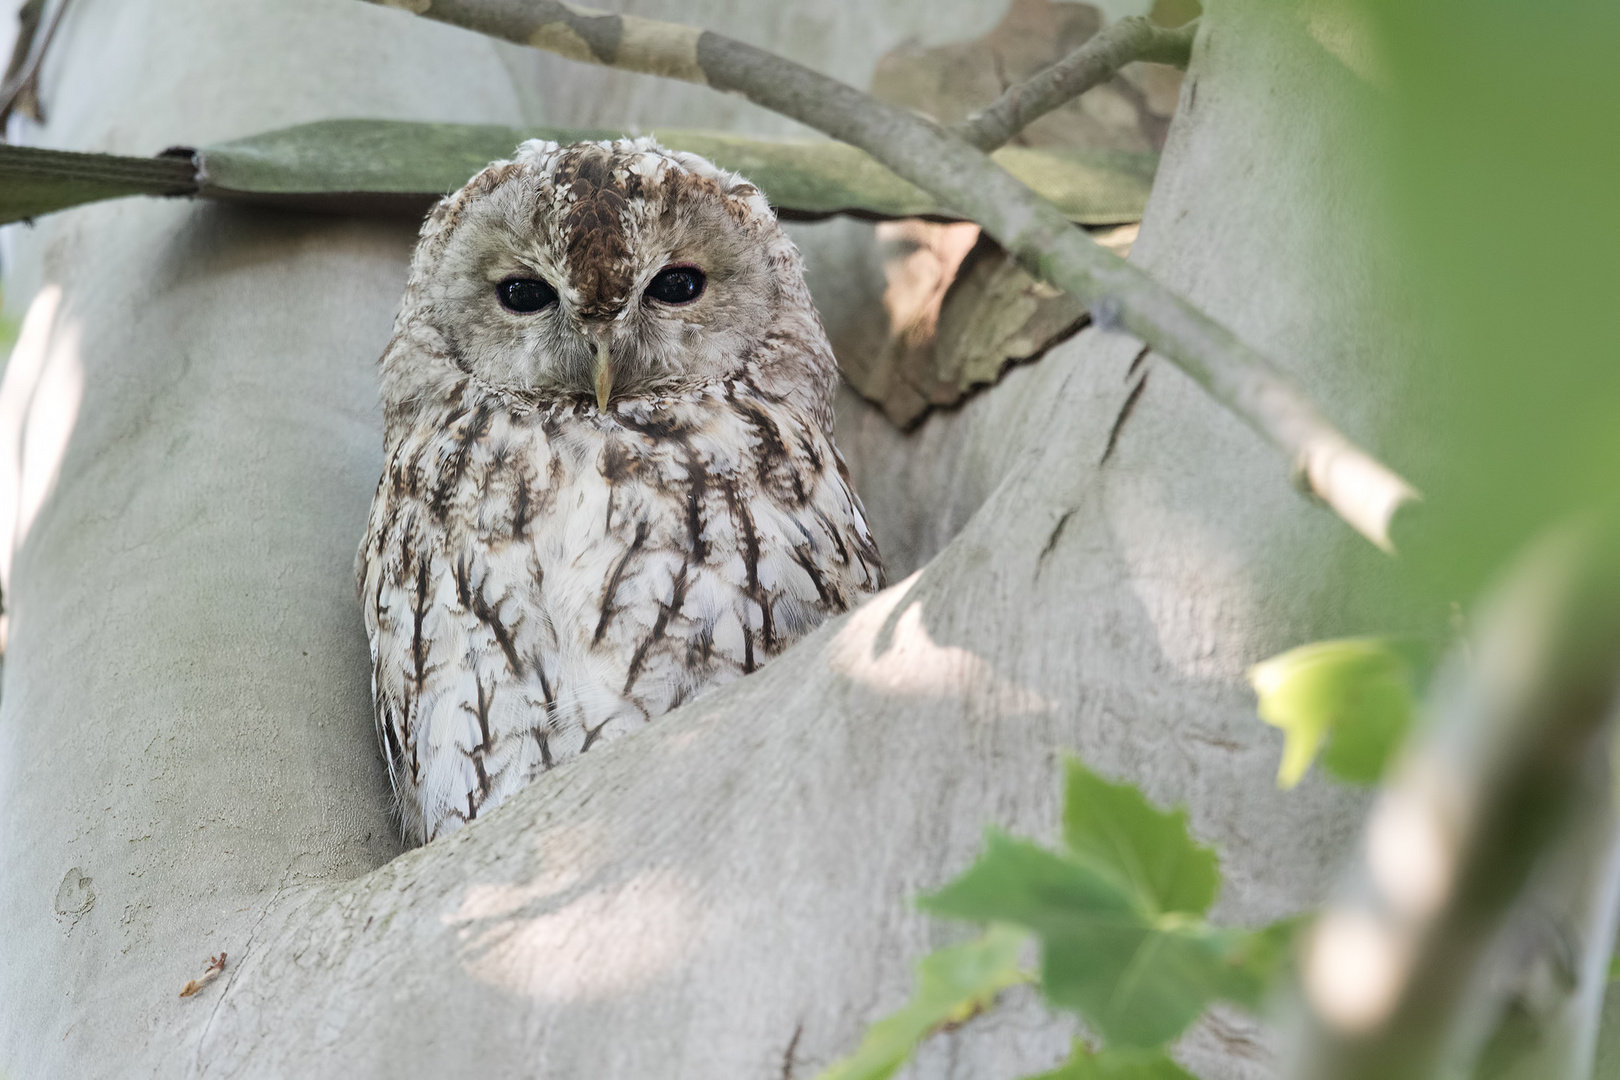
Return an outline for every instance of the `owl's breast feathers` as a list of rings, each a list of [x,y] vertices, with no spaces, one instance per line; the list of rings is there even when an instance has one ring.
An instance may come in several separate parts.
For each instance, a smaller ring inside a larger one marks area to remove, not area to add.
[[[848,609],[883,584],[879,557],[822,411],[767,392],[747,374],[669,397],[618,401],[605,416],[585,401],[528,406],[464,377],[407,423],[391,419],[387,460],[360,557],[360,588],[373,652],[378,728],[409,835],[425,840],[488,809],[553,764],[651,720],[708,688],[754,670],[829,616]]]

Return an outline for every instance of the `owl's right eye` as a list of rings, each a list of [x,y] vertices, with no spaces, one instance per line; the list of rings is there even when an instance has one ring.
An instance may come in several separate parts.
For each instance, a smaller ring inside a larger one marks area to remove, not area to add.
[[[557,301],[558,295],[554,288],[543,280],[536,278],[513,277],[502,280],[496,287],[497,297],[504,308],[515,313],[525,314],[537,312]]]

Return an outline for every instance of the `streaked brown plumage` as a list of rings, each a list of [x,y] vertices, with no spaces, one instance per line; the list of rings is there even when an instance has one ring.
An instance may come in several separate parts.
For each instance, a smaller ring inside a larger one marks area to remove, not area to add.
[[[356,569],[373,653],[377,726],[409,839],[429,840],[487,811],[556,763],[630,731],[709,688],[752,671],[826,618],[881,587],[881,564],[832,436],[833,359],[803,280],[799,257],[757,188],[693,155],[671,153],[644,139],[598,144],[525,143],[511,162],[496,162],[435,208],[424,227],[393,338],[381,359],[387,458]]]

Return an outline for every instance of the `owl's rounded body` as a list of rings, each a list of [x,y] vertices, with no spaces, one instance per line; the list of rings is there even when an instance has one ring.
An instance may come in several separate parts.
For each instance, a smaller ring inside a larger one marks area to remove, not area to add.
[[[496,163],[438,206],[426,225],[383,370],[387,459],[356,570],[372,651],[377,727],[408,839],[427,841],[485,812],[556,764],[635,729],[706,690],[752,671],[818,624],[881,587],[881,565],[830,430],[835,369],[793,250],[755,188],[706,162],[640,141],[570,146],[527,143],[513,162]]]

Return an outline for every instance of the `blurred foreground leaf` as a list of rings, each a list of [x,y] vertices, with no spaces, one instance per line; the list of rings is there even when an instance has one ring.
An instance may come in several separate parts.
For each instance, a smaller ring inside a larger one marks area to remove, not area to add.
[[[881,1080],[892,1075],[924,1038],[943,1026],[962,1023],[990,1006],[1000,991],[1030,978],[1018,965],[1018,955],[1028,938],[1027,932],[1006,925],[992,926],[983,937],[961,945],[941,949],[923,958],[917,965],[917,988],[910,1002],[899,1011],[872,1025],[854,1055],[830,1066],[817,1080]]]
[[[1248,675],[1259,699],[1258,712],[1262,720],[1284,731],[1285,744],[1277,781],[1281,788],[1292,788],[1302,779],[1326,739],[1322,765],[1337,778],[1358,783],[1376,783],[1389,755],[1408,729],[1414,712],[1415,646],[1380,638],[1345,638],[1303,645],[1250,667]]]
[[[1181,912],[1201,916],[1213,902],[1219,883],[1218,860],[1212,849],[1194,844],[1188,834],[1185,811],[1179,808],[1168,811],[1157,810],[1133,785],[1109,782],[1073,760],[1068,765],[1063,823],[1065,843],[1072,852],[1095,867],[1115,872],[1142,908],[1152,912]]]
[[[992,830],[984,856],[961,877],[922,902],[925,908],[937,914],[979,921],[1004,921],[1030,928],[1042,942],[1042,987],[1052,1003],[1078,1011],[1112,1046],[1154,1047],[1173,1039],[1217,996],[1253,1001],[1261,991],[1248,971],[1235,961],[1242,932],[1218,931],[1183,913],[1156,914],[1145,909],[1118,882],[1115,875],[1079,856],[1055,853]]]
[[[1408,563],[1451,598],[1466,603],[1534,536],[1571,515],[1615,502],[1620,482],[1620,306],[1614,299],[1620,272],[1620,200],[1615,198],[1615,176],[1620,173],[1620,96],[1620,4],[1513,0],[1482,4],[1459,0],[1372,0],[1366,6],[1390,75],[1390,182],[1404,298],[1421,315],[1424,333],[1408,339],[1405,384],[1384,417],[1388,456],[1427,496],[1416,530],[1400,547]],[[1557,227],[1503,228],[1504,206],[1556,207]]]
[[[1077,1011],[1111,1046],[1152,1048],[1174,1039],[1217,997],[1252,1006],[1262,997],[1282,952],[1268,936],[1211,927],[1200,918],[1214,898],[1218,877],[1214,853],[1191,842],[1182,811],[1158,811],[1130,786],[1110,783],[1071,761],[1064,817],[1067,848],[1057,853],[991,829],[985,853],[965,874],[921,902],[926,909],[954,918],[1011,923],[1031,929],[1041,941],[1043,990],[1052,1003]]]
[[[1160,1050],[1152,1050],[1109,1048],[1094,1053],[1077,1040],[1070,1059],[1054,1070],[1031,1077],[1026,1080],[1195,1080],[1194,1076],[1184,1070]]]

